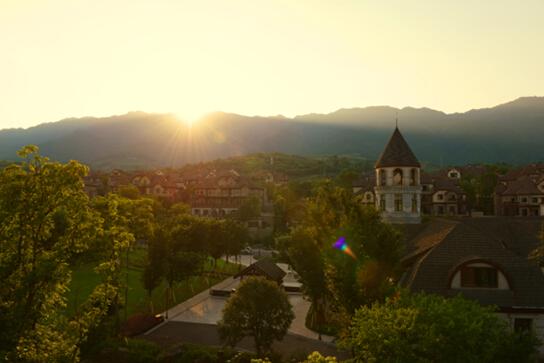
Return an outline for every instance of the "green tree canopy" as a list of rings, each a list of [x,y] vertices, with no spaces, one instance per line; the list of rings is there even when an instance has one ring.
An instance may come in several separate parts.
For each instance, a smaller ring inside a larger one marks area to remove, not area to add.
[[[238,210],[238,219],[242,221],[248,221],[260,217],[262,208],[262,203],[260,199],[255,196],[251,196],[245,200],[240,206]]]
[[[237,291],[228,299],[223,311],[223,317],[218,326],[221,339],[228,344],[233,346],[243,338],[249,336],[254,338],[256,350],[259,355],[269,351],[274,340],[282,340],[295,316],[286,294],[277,284],[262,277],[250,277],[242,281]]]
[[[371,306],[364,306],[358,309],[352,321],[348,336],[342,341],[342,345],[352,351],[356,361],[369,362],[521,362],[533,362],[537,340],[532,332],[522,333],[512,332],[504,321],[497,316],[493,308],[483,307],[475,302],[458,297],[448,299],[437,295],[413,294],[402,294],[384,303],[376,303]]]
[[[395,283],[400,272],[400,263],[403,247],[399,233],[390,225],[382,222],[378,212],[357,202],[350,190],[337,187],[329,182],[321,185],[317,190],[315,196],[307,200],[304,219],[297,227],[292,229],[289,235],[278,239],[279,246],[286,254],[290,263],[301,278],[305,292],[312,302],[311,314],[315,314],[309,321],[312,327],[320,331],[319,326],[324,322],[336,321],[335,325],[345,325],[340,320],[347,320],[359,306],[370,304],[377,300],[382,301],[396,290]],[[356,256],[355,259],[331,246],[342,236]]]
[[[84,191],[82,178],[88,171],[86,167],[74,161],[64,164],[53,162],[39,155],[37,147],[28,145],[18,153],[25,160],[20,164],[8,166],[0,172],[0,294],[0,358],[3,354],[11,361],[50,362],[79,360],[79,348],[85,340],[90,329],[98,324],[118,297],[118,274],[120,263],[120,254],[133,239],[118,216],[118,204],[112,200],[105,204],[105,213],[99,213],[92,208]],[[71,278],[73,262],[96,245],[99,241],[106,248],[96,268],[103,281],[97,286],[75,316],[67,318],[64,312],[66,305],[66,294]]]

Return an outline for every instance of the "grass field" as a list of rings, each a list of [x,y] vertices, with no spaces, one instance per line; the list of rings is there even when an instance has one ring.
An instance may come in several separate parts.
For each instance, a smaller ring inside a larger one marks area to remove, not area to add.
[[[153,293],[151,303],[141,281],[146,254],[146,250],[141,248],[130,251],[128,268],[124,265],[121,279],[123,284],[127,281],[128,272],[128,293],[127,316],[140,312],[150,312],[153,305],[155,314],[166,310],[166,283],[162,283]],[[176,286],[174,290],[175,301],[170,304],[169,308],[224,280],[227,276],[232,275],[239,271],[239,266],[222,260],[217,260],[217,267],[214,272],[211,258],[206,265],[204,276],[195,276]],[[68,295],[67,314],[72,315],[77,311],[77,307],[85,300],[100,281],[99,275],[94,272],[94,265],[90,264],[80,265],[74,272]],[[123,288],[121,294],[123,298],[125,292]],[[125,316],[124,311],[120,316]]]

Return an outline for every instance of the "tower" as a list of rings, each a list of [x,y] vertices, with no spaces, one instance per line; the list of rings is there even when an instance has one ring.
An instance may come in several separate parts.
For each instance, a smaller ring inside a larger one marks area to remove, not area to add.
[[[397,127],[396,127],[384,150],[375,165],[376,175],[376,184],[375,188],[376,202],[376,208],[380,211],[384,220],[393,223],[421,223],[421,215],[420,211],[421,205],[420,164],[417,159]]]

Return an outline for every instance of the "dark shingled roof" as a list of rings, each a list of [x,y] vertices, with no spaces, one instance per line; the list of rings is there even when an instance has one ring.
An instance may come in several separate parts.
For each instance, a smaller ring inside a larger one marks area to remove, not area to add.
[[[496,187],[496,191],[503,195],[528,195],[526,194],[540,195],[544,194],[543,192],[538,189],[537,185],[532,179],[527,176],[523,176],[518,179],[511,181],[506,182],[506,188],[502,190]]]
[[[544,308],[544,276],[539,267],[537,262],[528,258],[530,253],[541,243],[537,235],[543,223],[543,218],[522,219],[493,217],[494,218],[464,218],[447,222],[439,219],[429,221],[423,231],[408,242],[408,254],[403,261],[408,268],[400,284],[414,292],[421,291],[448,296],[459,294],[485,305],[496,305],[502,308]],[[451,289],[448,284],[453,274],[460,265],[471,260],[487,261],[501,269],[509,281],[511,290],[488,289]]]
[[[248,275],[258,275],[265,276],[275,281],[280,282],[286,274],[286,273],[271,260],[267,258],[263,258],[247,267],[243,270],[238,273],[235,277],[238,277]]]
[[[376,168],[385,167],[405,166],[420,167],[420,164],[397,127],[395,130],[390,139],[386,147],[375,165]]]

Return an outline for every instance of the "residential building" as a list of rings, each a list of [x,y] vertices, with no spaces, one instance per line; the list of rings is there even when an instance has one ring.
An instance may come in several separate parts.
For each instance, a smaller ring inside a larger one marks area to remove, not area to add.
[[[450,297],[460,294],[466,298],[474,300],[485,306],[497,306],[499,315],[510,323],[513,329],[524,329],[533,328],[540,339],[544,338],[544,275],[537,261],[530,259],[531,253],[542,243],[538,237],[543,223],[543,218],[526,218],[522,219],[502,217],[468,218],[447,219],[434,218],[428,222],[411,229],[404,228],[407,239],[407,253],[403,260],[405,272],[400,282],[401,286],[413,292],[432,293]]]
[[[422,174],[422,211],[424,215],[447,216],[467,215],[467,199],[466,194],[459,185],[460,173],[457,169],[453,168],[446,171],[446,173]]]
[[[544,164],[532,164],[524,167],[512,170],[505,175],[499,178],[495,191],[494,202],[496,214],[503,216],[519,216],[523,217],[534,216],[544,216]]]
[[[246,177],[239,176],[241,175],[233,170],[226,171],[213,171],[205,178],[190,187],[190,204],[193,215],[223,218],[231,214],[236,214],[241,206],[251,198],[256,198],[259,202],[261,206],[261,215],[247,222],[248,227],[253,234],[264,235],[271,233],[272,229],[274,216],[272,203],[268,199],[266,188],[262,185]]]

